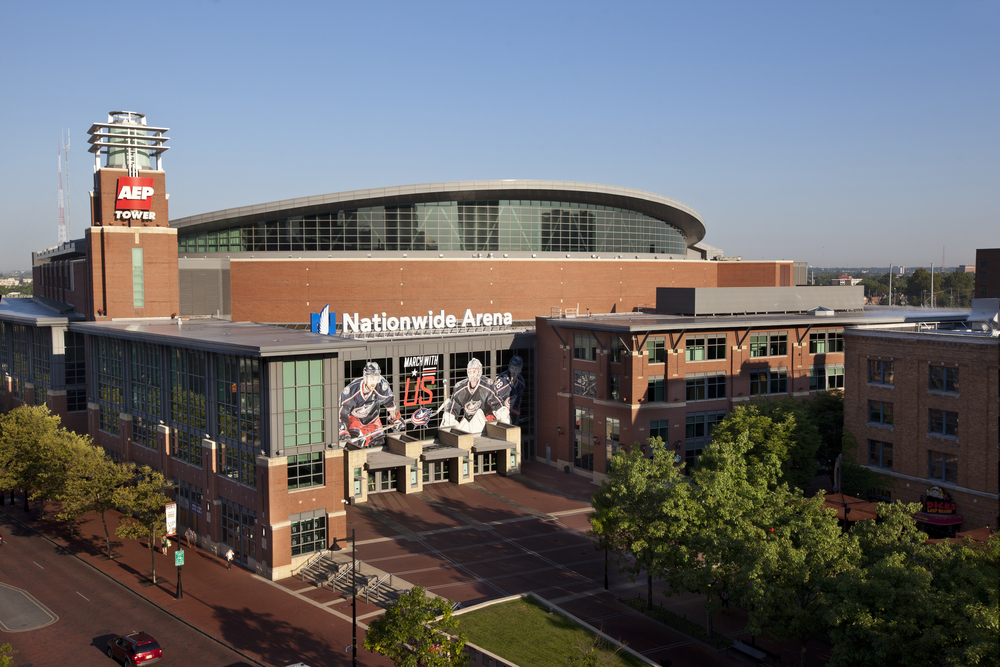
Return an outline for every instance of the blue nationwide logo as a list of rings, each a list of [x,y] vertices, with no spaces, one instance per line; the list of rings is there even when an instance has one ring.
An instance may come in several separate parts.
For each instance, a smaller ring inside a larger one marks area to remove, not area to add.
[[[329,335],[336,335],[337,329],[335,312],[330,312],[330,308],[327,304],[320,313],[311,313],[310,318],[311,332]]]

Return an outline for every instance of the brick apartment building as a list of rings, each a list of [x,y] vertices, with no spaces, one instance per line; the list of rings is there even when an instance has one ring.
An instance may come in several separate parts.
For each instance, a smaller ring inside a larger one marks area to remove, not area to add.
[[[537,318],[537,411],[547,417],[537,425],[538,458],[596,480],[602,479],[614,450],[658,436],[692,466],[711,439],[712,429],[735,407],[757,398],[807,397],[814,392],[845,387],[845,330],[862,325],[901,325],[908,322],[933,320],[958,323],[966,320],[967,312],[894,309],[864,309],[863,288],[847,286],[738,289],[658,289],[656,313],[630,313]]]
[[[951,535],[958,529],[968,530],[988,525],[996,529],[1000,520],[998,504],[1000,465],[998,461],[1000,386],[1000,340],[997,336],[998,299],[978,299],[973,302],[972,328],[957,327],[953,330],[922,325],[864,326],[846,330],[845,428],[857,438],[857,462],[896,479],[890,498],[925,504],[925,511],[917,515],[924,529],[936,536]],[[993,324],[978,326],[977,320]]]

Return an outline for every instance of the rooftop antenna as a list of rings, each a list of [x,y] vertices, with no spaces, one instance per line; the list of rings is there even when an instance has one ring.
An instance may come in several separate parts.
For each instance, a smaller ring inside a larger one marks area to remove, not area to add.
[[[70,138],[70,129],[67,127],[66,142],[65,146],[66,172],[65,214],[66,224],[66,230],[67,240],[72,239],[71,222],[70,171],[69,160]]]
[[[59,179],[58,202],[58,218],[57,239],[59,244],[65,243],[67,239],[64,208],[64,196],[62,178],[62,141],[60,136],[60,143],[58,147],[58,167]]]

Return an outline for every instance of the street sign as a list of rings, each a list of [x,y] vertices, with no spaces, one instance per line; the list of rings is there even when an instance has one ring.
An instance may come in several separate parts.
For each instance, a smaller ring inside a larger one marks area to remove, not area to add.
[[[177,550],[175,553],[175,566],[183,566],[184,562],[184,550]]]

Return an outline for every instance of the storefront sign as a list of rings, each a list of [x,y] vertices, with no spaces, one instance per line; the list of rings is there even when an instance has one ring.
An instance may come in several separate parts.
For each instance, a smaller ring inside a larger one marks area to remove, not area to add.
[[[950,495],[938,486],[934,486],[926,491],[923,511],[928,514],[946,515],[955,514],[957,510],[957,504],[952,499]]]
[[[139,220],[155,220],[155,213],[151,211],[152,198],[155,193],[153,185],[155,180],[150,177],[122,177],[117,180],[117,188],[115,206],[115,220],[124,220],[132,219]]]

